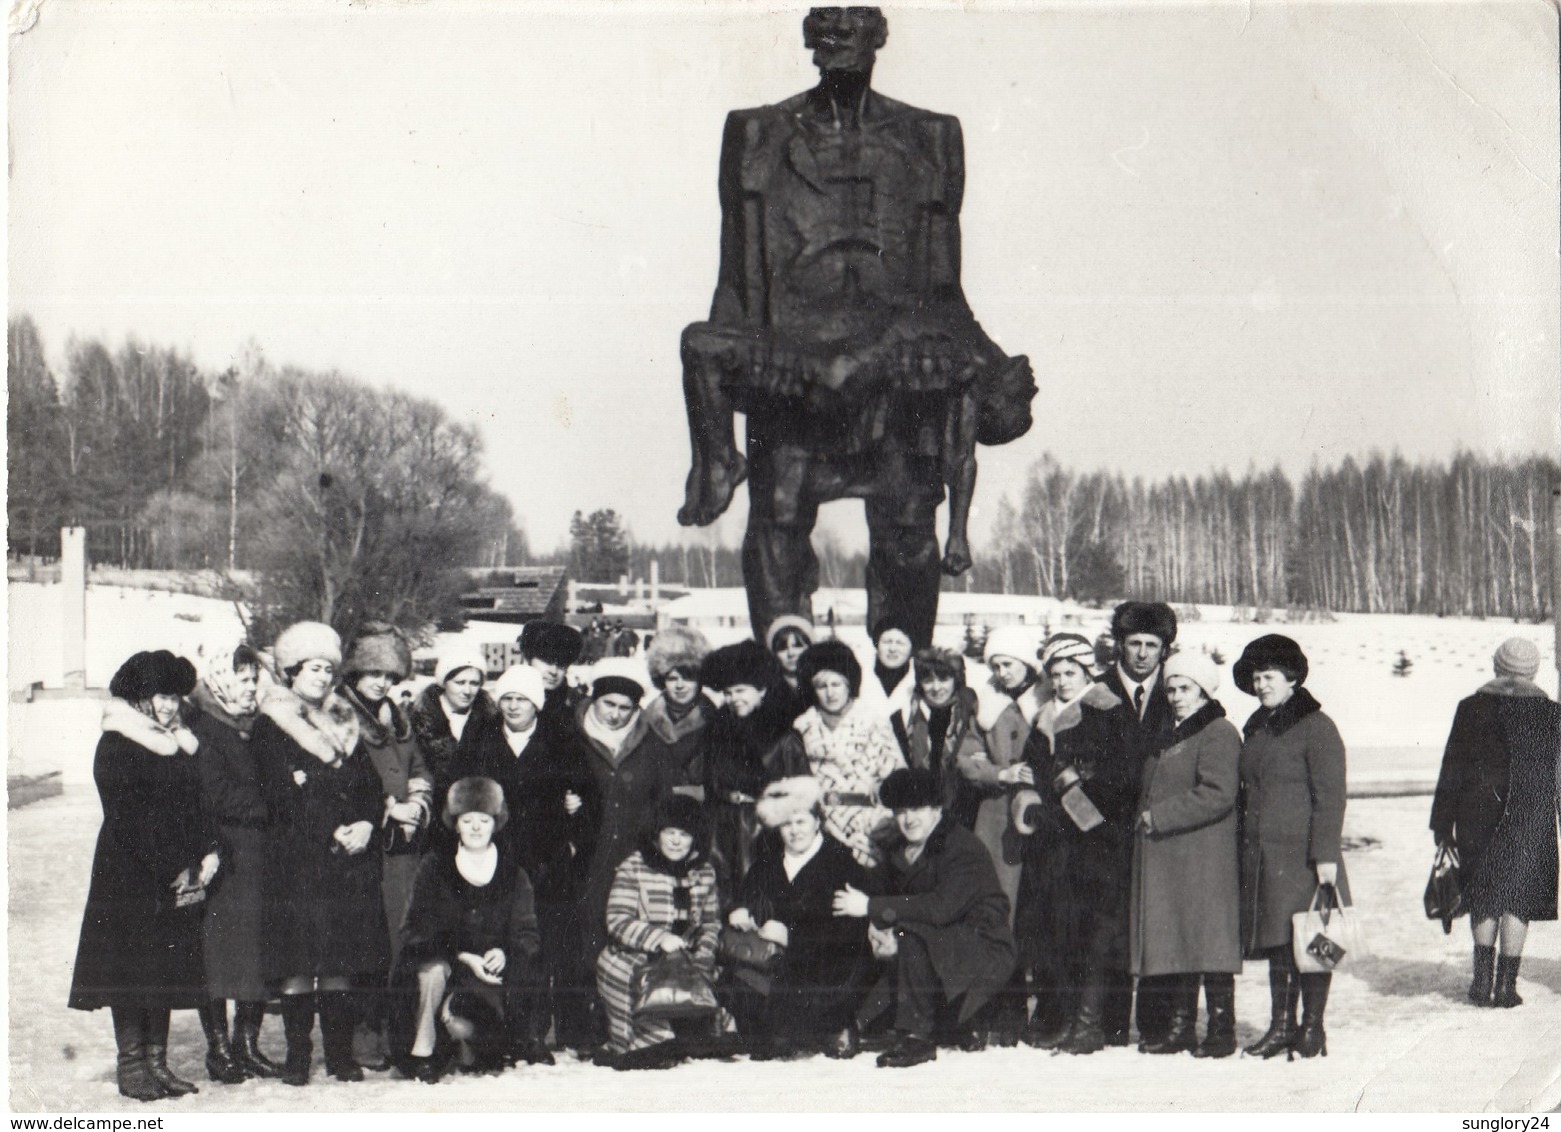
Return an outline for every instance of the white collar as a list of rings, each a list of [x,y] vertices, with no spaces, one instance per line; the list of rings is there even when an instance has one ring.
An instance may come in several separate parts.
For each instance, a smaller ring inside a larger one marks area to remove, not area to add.
[[[1161,669],[1157,666],[1143,681],[1136,681],[1132,679],[1123,667],[1119,663],[1117,667],[1118,676],[1130,698],[1134,689],[1140,687],[1144,689],[1146,698],[1154,689],[1158,681]]]
[[[783,854],[782,864],[787,876],[788,880],[794,880],[796,875],[820,852],[824,842],[824,835],[821,829],[810,846],[800,854],[794,855],[787,853]]]
[[[506,724],[502,728],[505,740],[513,754],[518,757],[523,753],[536,733],[537,724],[534,720],[532,726],[524,731],[513,731]]]

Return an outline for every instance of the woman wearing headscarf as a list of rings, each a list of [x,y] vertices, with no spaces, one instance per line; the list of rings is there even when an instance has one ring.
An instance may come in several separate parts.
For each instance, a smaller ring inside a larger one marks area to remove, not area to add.
[[[1077,634],[1059,633],[1046,642],[1041,664],[1054,696],[1041,710],[1027,745],[1021,780],[1035,788],[1018,792],[1011,802],[1016,826],[1027,838],[1015,925],[1022,966],[1034,972],[1038,1004],[1024,1041],[1036,1047],[1090,1055],[1104,1047],[1103,1009],[1110,980],[1127,969],[1127,931],[1134,817],[1141,772],[1130,710],[1095,679],[1094,645]]]
[[[983,795],[1002,793],[988,773],[991,766],[983,737],[976,722],[977,704],[975,693],[966,686],[963,656],[951,650],[932,647],[917,651],[913,659],[914,690],[904,710],[891,717],[891,727],[908,765],[932,771],[938,783],[946,816],[973,830]]]
[[[1326,1053],[1324,1014],[1331,982],[1331,973],[1298,973],[1293,955],[1292,916],[1307,909],[1320,886],[1333,886],[1342,902],[1349,903],[1347,879],[1341,857],[1342,828],[1346,801],[1346,749],[1335,725],[1303,684],[1308,674],[1308,660],[1295,640],[1273,633],[1250,642],[1232,669],[1235,686],[1261,702],[1244,727],[1245,743],[1240,757],[1242,850],[1241,929],[1245,956],[1268,959],[1271,999],[1270,1029],[1244,1052],[1266,1058],[1290,1052],[1305,1059]],[[1298,999],[1305,1013],[1299,1026],[1295,1023]]]
[[[196,737],[180,722],[180,699],[192,691],[197,676],[190,662],[165,650],[137,653],[120,666],[111,681],[92,769],[103,812],[68,1002],[69,1008],[90,1011],[106,1006],[111,1010],[118,1054],[117,1077],[120,1094],[143,1102],[198,1092],[197,1086],[173,1074],[166,1063],[170,1010],[203,1008],[206,1002],[200,942],[202,903],[221,865],[219,849],[202,813]]]
[[[201,648],[200,678],[189,698],[190,728],[198,741],[202,808],[221,845],[223,876],[207,897],[202,923],[203,951],[208,1003],[201,1016],[208,1043],[207,1070],[212,1079],[234,1083],[249,1077],[279,1077],[282,1069],[263,1054],[257,1045],[267,999],[272,997],[266,981],[265,941],[265,872],[273,835],[272,815],[261,793],[259,773],[250,742],[256,715],[260,658],[237,634]],[[235,1001],[232,1038],[229,1042],[227,1001]]]
[[[644,713],[647,726],[686,768],[692,764],[698,753],[704,731],[715,711],[701,684],[700,674],[702,662],[710,650],[708,642],[699,630],[671,624],[656,634],[644,657],[652,685],[661,693],[645,704]]]
[[[396,992],[392,1048],[404,1075],[432,1084],[451,1064],[472,1072],[493,1072],[505,1067],[519,1032],[519,1016],[540,946],[530,878],[513,851],[502,851],[493,841],[510,817],[500,786],[489,778],[462,778],[449,789],[442,820],[457,834],[453,851],[434,850],[422,860],[406,918],[406,936],[392,981]]]
[[[754,1059],[821,1050],[831,1058],[851,1058],[860,1049],[854,1014],[876,972],[864,920],[834,915],[834,894],[848,886],[871,895],[878,892],[876,881],[845,845],[823,831],[822,789],[814,778],[793,776],[769,783],[755,807],[764,830],[755,860],[730,899],[729,925],[734,931],[749,932],[783,947],[773,971],[753,979],[749,971],[728,967],[728,994],[744,1041]]]
[[[1241,737],[1214,696],[1219,686],[1219,668],[1202,653],[1173,653],[1159,674],[1171,709],[1173,728],[1146,762],[1139,801],[1133,868],[1129,953],[1131,973],[1141,978],[1163,976],[1170,1010],[1168,1030],[1161,1040],[1140,1047],[1154,1055],[1188,1051],[1201,1058],[1227,1057],[1235,1052],[1234,977],[1241,969],[1236,805]],[[1197,1042],[1196,1027],[1199,983],[1208,995],[1208,1024],[1203,1044]]]
[[[598,990],[606,1014],[608,1037],[607,1063],[623,1068],[669,1067],[676,1059],[673,1028],[666,1022],[633,1016],[632,987],[635,975],[658,953],[687,951],[697,966],[713,979],[720,918],[715,875],[706,858],[705,830],[699,804],[688,796],[673,794],[665,796],[650,813],[638,846],[615,870],[603,919],[608,939],[596,962]]]
[[[482,655],[469,647],[454,645],[442,652],[437,661],[434,680],[417,698],[410,714],[412,728],[426,768],[432,774],[433,798],[443,798],[456,779],[457,753],[463,742],[474,742],[482,733],[497,725],[497,708],[482,691],[486,676],[486,662]],[[453,835],[441,825],[433,829],[434,840],[453,850]]]
[[[723,894],[731,893],[752,865],[754,845],[761,828],[753,807],[766,785],[779,778],[807,772],[807,763],[800,738],[792,727],[791,698],[776,656],[755,641],[747,640],[715,650],[706,657],[701,672],[702,685],[721,694],[724,702],[705,731],[692,776],[702,791],[710,836],[710,857]]]
[[[1534,682],[1540,663],[1539,649],[1526,638],[1512,637],[1493,654],[1494,678],[1458,705],[1444,754],[1429,823],[1439,845],[1457,848],[1473,932],[1473,978],[1467,996],[1477,1006],[1515,1007],[1523,1001],[1515,988],[1529,922],[1556,920],[1558,852],[1555,823],[1558,765],[1561,754],[1561,710]]]
[[[411,666],[410,650],[402,636],[390,625],[372,622],[363,626],[346,659],[340,693],[356,712],[361,748],[378,774],[384,803],[375,838],[381,868],[381,891],[389,933],[389,965],[360,988],[362,1013],[356,1045],[359,1061],[366,1068],[378,1070],[389,1068],[384,1031],[386,1018],[383,997],[385,982],[399,952],[399,935],[427,840],[433,804],[433,778],[412,731],[410,720],[389,697],[390,688],[409,674]]]
[[[785,686],[785,694],[780,697],[780,702],[791,712],[793,720],[807,708],[808,700],[799,676],[800,657],[815,641],[815,628],[809,620],[795,615],[785,615],[775,619],[765,631],[765,643],[779,664]]]
[[[863,675],[859,664],[849,647],[835,639],[814,644],[805,652],[798,668],[812,704],[795,722],[812,776],[819,779],[824,791],[823,802],[826,830],[849,847],[862,865],[874,868],[882,858],[882,840],[893,833],[893,816],[878,800],[878,788],[890,773],[906,764],[886,718],[860,698]]]
[[[359,714],[334,688],[341,657],[340,638],[327,624],[300,621],[281,632],[271,650],[280,681],[264,691],[252,740],[265,798],[278,823],[267,887],[267,956],[280,991],[287,1048],[284,1083],[306,1086],[311,1068],[313,1020],[318,1005],[327,1073],[347,1082],[364,1079],[352,1050],[356,1012],[352,990],[388,967],[389,939],[381,888],[381,860],[375,841],[384,812],[383,787],[373,763],[360,744]]]

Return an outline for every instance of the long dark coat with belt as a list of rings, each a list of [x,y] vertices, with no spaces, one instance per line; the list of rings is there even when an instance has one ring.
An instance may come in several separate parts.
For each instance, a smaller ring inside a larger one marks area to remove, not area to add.
[[[960,1001],[958,1023],[964,1024],[1007,984],[1014,967],[1015,948],[1007,901],[985,846],[970,832],[944,815],[915,861],[907,862],[905,840],[898,835],[887,845],[880,882],[886,894],[869,896],[868,918],[877,926],[915,935],[924,945],[948,1002]],[[885,984],[881,981],[874,994],[882,993]]]
[[[1337,862],[1339,895],[1346,901],[1351,898],[1340,845],[1346,800],[1345,747],[1336,727],[1305,687],[1297,687],[1290,698],[1273,710],[1259,708],[1244,726],[1245,742],[1240,759],[1241,797],[1241,935],[1245,953],[1250,957],[1275,947],[1292,945],[1292,915],[1309,907],[1317,888],[1315,863]]]
[[[659,799],[677,787],[688,785],[688,770],[675,749],[664,742],[649,727],[642,711],[628,723],[627,734],[616,755],[584,732],[583,720],[592,703],[586,699],[579,704],[574,714],[575,730],[586,751],[586,762],[595,779],[602,802],[602,818],[588,879],[582,911],[586,962],[593,962],[607,941],[606,908],[617,868],[638,846],[644,822],[649,819]]]
[[[485,1014],[499,1033],[484,1033],[477,1044],[508,1048],[508,1038],[521,1035],[525,1014],[525,1001],[540,946],[533,891],[528,875],[511,848],[501,850],[493,878],[485,885],[475,885],[458,872],[455,851],[430,853],[421,860],[405,922],[405,936],[392,977],[391,1053],[399,1058],[408,1054],[415,1038],[418,1000],[418,970],[430,962],[449,963],[451,971],[446,994],[467,994],[483,1005],[458,1011],[465,1017]],[[482,956],[493,947],[504,951],[506,963],[500,987],[480,981],[456,956],[464,952]]]
[[[68,1005],[80,1011],[108,1007],[192,1008],[204,1004],[200,902],[177,908],[173,883],[184,869],[198,870],[203,857],[218,846],[202,815],[197,758],[185,752],[172,735],[123,700],[110,700],[92,767],[104,817],[97,841]]]
[[[1167,736],[1170,744],[1147,762],[1137,812],[1150,814],[1153,833],[1137,835],[1134,847],[1128,969],[1139,976],[1240,971],[1238,847],[1236,809],[1241,738],[1217,701],[1208,702]]]
[[[1041,804],[1036,831],[1027,838],[1015,924],[1022,965],[1039,969],[1057,985],[1072,985],[1089,971],[1125,971],[1134,820],[1142,769],[1131,712],[1101,683],[1060,709],[1047,705],[1028,741],[1025,758],[1032,769]],[[1080,775],[1082,791],[1100,812],[1105,822],[1088,831],[1082,831],[1064,809],[1052,782],[1070,766]]]
[[[876,970],[863,919],[833,915],[833,895],[848,884],[870,895],[879,891],[878,878],[858,862],[846,845],[824,833],[819,851],[790,879],[784,869],[784,850],[777,835],[768,831],[760,836],[754,864],[742,881],[730,905],[747,908],[759,925],[774,919],[786,925],[789,939],[773,981],[766,1015],[775,1035],[801,1042],[836,1034],[848,1025]]]
[[[334,838],[336,828],[366,820],[378,831],[384,805],[379,775],[357,740],[356,712],[337,695],[328,695],[323,708],[310,708],[292,691],[274,686],[264,693],[252,740],[265,798],[277,820],[275,850],[267,877],[266,956],[272,981],[298,976],[381,977],[389,965],[389,937],[381,890],[381,860],[375,841],[355,856],[340,851]],[[350,752],[336,767],[326,763],[315,753],[328,751],[322,725],[333,730]]]
[[[273,850],[272,815],[261,793],[259,773],[250,743],[255,718],[231,716],[211,695],[204,684],[197,685],[190,699],[192,717],[188,726],[201,743],[196,758],[201,771],[201,805],[220,843],[221,868],[207,898],[202,927],[207,990],[211,997],[247,1001],[266,1000],[265,871]]]
[[[1491,918],[1506,912],[1527,920],[1556,920],[1558,853],[1555,826],[1557,759],[1561,749],[1561,709],[1530,681],[1509,677],[1495,679],[1459,703],[1446,746],[1429,823],[1439,842],[1456,842],[1470,908],[1477,918]]]

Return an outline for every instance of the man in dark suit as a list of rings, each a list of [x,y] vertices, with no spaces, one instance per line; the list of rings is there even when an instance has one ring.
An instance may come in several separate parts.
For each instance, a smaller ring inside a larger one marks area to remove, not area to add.
[[[1152,758],[1174,729],[1174,719],[1162,676],[1163,663],[1178,632],[1175,613],[1167,603],[1126,601],[1115,608],[1111,628],[1117,659],[1101,682],[1126,705],[1136,720],[1140,759]],[[1138,983],[1137,1023],[1142,1046],[1160,1040],[1169,1022],[1169,1008],[1161,978],[1141,978]],[[1105,1013],[1108,1042],[1126,1045],[1132,1009],[1133,988],[1130,976],[1123,975],[1108,997]]]

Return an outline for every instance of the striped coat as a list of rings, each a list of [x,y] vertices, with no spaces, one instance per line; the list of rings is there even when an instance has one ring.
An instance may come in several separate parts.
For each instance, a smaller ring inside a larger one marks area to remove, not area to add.
[[[713,977],[720,916],[714,869],[705,861],[694,866],[680,879],[652,867],[638,849],[618,866],[608,898],[605,917],[608,942],[597,959],[597,988],[606,1013],[610,1048],[617,1054],[670,1041],[674,1034],[666,1022],[638,1022],[632,1018],[631,984],[635,974],[674,932],[672,926],[679,918],[674,890],[685,886],[689,895],[688,929],[681,934],[696,963]]]

